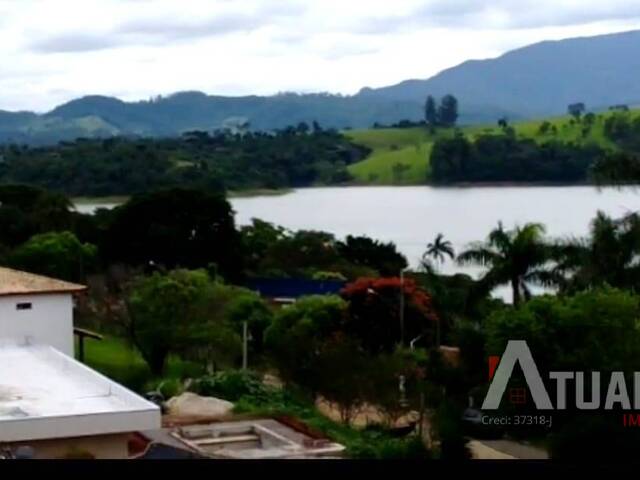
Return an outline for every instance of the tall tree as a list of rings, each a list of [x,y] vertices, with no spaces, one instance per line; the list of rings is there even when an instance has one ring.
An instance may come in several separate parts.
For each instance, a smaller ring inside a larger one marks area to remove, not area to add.
[[[438,233],[434,241],[427,244],[427,249],[423,255],[423,258],[432,258],[437,261],[441,263],[445,262],[446,257],[453,259],[455,256],[455,251],[450,241],[445,240],[443,233]]]
[[[162,375],[168,356],[173,353],[180,354],[190,359],[212,362],[223,358],[232,359],[238,356],[241,350],[240,336],[235,327],[226,314],[226,307],[231,293],[224,286],[212,281],[205,271],[174,270],[166,274],[156,273],[150,276],[139,278],[134,284],[127,301],[129,316],[129,330],[132,340],[155,375]]]
[[[513,306],[519,305],[523,297],[530,298],[528,283],[537,283],[542,284],[548,281],[548,275],[544,268],[551,256],[550,246],[544,241],[545,226],[535,223],[529,223],[510,231],[505,231],[501,222],[498,227],[490,233],[486,242],[476,244],[458,256],[457,260],[460,265],[475,264],[490,268],[481,280],[486,287],[492,289],[499,285],[510,284],[513,291]]]
[[[400,271],[408,266],[405,256],[398,252],[395,244],[391,242],[387,243],[383,243],[364,236],[357,237],[349,235],[344,242],[338,242],[337,247],[340,254],[351,263],[375,269],[382,276],[388,277],[398,275]]]
[[[448,127],[452,127],[456,125],[459,114],[458,111],[458,101],[456,97],[450,94],[443,96],[438,111],[438,117],[439,123],[443,126]]]
[[[86,273],[90,273],[96,268],[97,248],[93,245],[80,242],[72,232],[52,232],[35,235],[26,242],[18,247],[9,255],[8,260],[10,266],[34,273],[51,276],[69,281],[84,281]]]
[[[435,339],[438,317],[434,309],[431,296],[411,278],[396,278],[361,278],[345,287],[341,296],[349,302],[348,314],[344,323],[344,331],[349,337],[360,341],[364,349],[373,354],[384,352],[391,353],[403,340],[407,343],[416,338],[422,338],[427,345]]]
[[[168,268],[202,268],[212,264],[216,265],[221,274],[230,279],[236,279],[242,270],[240,238],[235,228],[233,213],[230,205],[224,197],[199,190],[181,189],[172,189],[133,197],[130,201],[114,212],[115,219],[109,227],[103,247],[106,252],[108,260],[137,266],[162,265]]]
[[[584,112],[585,112],[586,108],[585,104],[581,102],[577,103],[576,103],[568,105],[567,109],[569,114],[575,118],[576,119],[580,119],[580,118]]]
[[[428,126],[432,128],[436,127],[438,123],[438,115],[437,111],[436,102],[433,96],[429,95],[427,98],[425,105],[425,120]]]

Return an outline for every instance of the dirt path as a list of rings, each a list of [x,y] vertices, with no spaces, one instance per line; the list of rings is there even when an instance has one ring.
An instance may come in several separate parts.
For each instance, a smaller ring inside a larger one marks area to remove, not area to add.
[[[534,460],[549,459],[548,453],[543,449],[511,440],[501,439],[503,440],[479,440],[473,439],[467,444],[472,453],[472,458],[477,459],[517,459]]]

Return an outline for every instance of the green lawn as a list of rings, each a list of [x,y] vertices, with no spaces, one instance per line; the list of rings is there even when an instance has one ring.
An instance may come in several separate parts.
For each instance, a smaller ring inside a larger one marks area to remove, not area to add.
[[[85,363],[92,368],[120,383],[141,393],[147,384],[154,379],[148,367],[139,352],[126,341],[116,337],[107,336],[101,341],[85,339]],[[202,369],[195,364],[171,357],[168,363],[164,378],[181,378],[185,376],[197,375],[202,373]]]
[[[413,185],[424,184],[429,178],[429,156],[434,142],[439,138],[452,135],[452,131],[439,129],[435,134],[430,134],[426,128],[418,128],[394,129],[390,128],[384,129],[352,130],[344,133],[355,143],[366,146],[373,151],[367,158],[349,167],[351,173],[359,184],[398,185]],[[518,136],[542,142],[554,140],[581,144],[594,143],[612,149],[616,146],[604,136],[604,117],[611,113],[598,114],[595,123],[586,137],[582,135],[582,125],[575,123],[568,115],[546,119],[522,122],[512,124]],[[473,138],[484,133],[500,133],[500,128],[496,125],[478,125],[461,128],[468,137]],[[540,127],[545,120],[557,129],[555,134],[549,133],[543,135],[539,133]],[[634,110],[631,115],[640,115],[640,110]]]
[[[379,129],[350,131],[346,134],[356,143],[369,147],[373,150],[370,156],[348,168],[360,183],[373,184],[385,184],[408,185],[425,183],[428,177],[428,160],[433,143],[437,137],[448,133],[442,131],[432,136],[425,128],[410,128],[406,129]],[[402,165],[401,170],[396,166]]]

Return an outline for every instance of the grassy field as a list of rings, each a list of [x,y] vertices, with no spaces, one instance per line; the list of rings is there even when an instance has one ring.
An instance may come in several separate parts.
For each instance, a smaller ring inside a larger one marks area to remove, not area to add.
[[[412,185],[423,184],[429,179],[429,156],[434,143],[439,138],[452,135],[453,131],[440,129],[431,135],[425,127],[402,129],[381,129],[353,130],[346,133],[354,142],[371,148],[372,152],[366,159],[348,167],[358,184],[389,185]],[[596,122],[585,137],[582,133],[583,126],[566,116],[511,124],[519,137],[533,139],[540,142],[555,140],[582,144],[595,143],[607,148],[616,148],[604,135],[604,124],[606,116],[612,113],[597,114]],[[479,135],[489,133],[500,133],[500,128],[496,125],[480,125],[460,128],[471,139]],[[556,129],[556,133],[540,134],[540,127],[545,120]],[[631,115],[640,115],[640,110],[634,110]]]
[[[116,337],[107,336],[101,341],[85,339],[85,363],[89,366],[110,378],[138,392],[142,392],[150,381],[154,379],[148,367],[138,351],[124,340]],[[164,378],[180,378],[186,376],[197,376],[203,373],[197,365],[173,357],[169,359]]]

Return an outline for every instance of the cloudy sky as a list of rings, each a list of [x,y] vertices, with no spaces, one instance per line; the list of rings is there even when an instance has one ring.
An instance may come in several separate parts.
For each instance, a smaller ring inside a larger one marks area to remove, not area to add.
[[[268,94],[284,91],[328,91],[352,94],[364,86],[383,86],[410,78],[424,78],[467,59],[494,57],[510,49],[542,40],[599,34],[640,28],[640,1],[634,0],[73,0],[0,0],[0,109],[44,111],[72,98],[87,94],[113,95],[130,101],[182,90],[198,90],[225,95]]]

